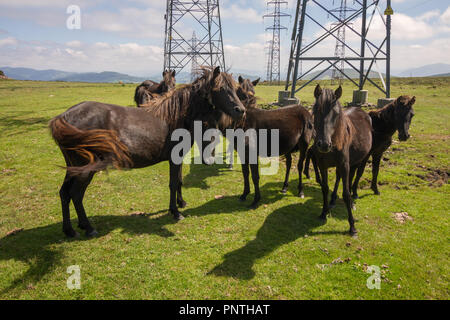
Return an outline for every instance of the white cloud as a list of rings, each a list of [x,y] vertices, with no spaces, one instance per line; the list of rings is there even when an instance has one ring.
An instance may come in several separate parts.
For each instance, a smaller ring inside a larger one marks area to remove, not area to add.
[[[66,44],[18,41],[18,40],[11,38],[0,39],[0,59],[3,65],[14,67],[27,67],[39,69],[57,69],[66,71],[81,72],[90,72],[113,71],[125,73],[132,75],[151,75],[161,70],[163,59],[163,51],[161,47],[133,43],[111,44],[99,42],[93,44],[79,43],[76,48],[67,46]]]
[[[443,24],[448,25],[450,25],[450,5],[442,15],[440,18],[440,20]]]
[[[252,8],[244,8],[234,4],[229,7],[225,7],[221,8],[221,19],[228,19],[237,21],[241,23],[262,23],[262,14],[258,12]]]
[[[16,39],[12,37],[7,37],[9,38],[0,39],[0,47],[7,46],[16,46],[18,43],[17,39]]]

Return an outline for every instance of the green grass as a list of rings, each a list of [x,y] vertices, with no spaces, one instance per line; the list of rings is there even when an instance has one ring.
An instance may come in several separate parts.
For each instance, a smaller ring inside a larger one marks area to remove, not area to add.
[[[219,299],[449,299],[449,184],[432,177],[434,170],[449,171],[450,82],[448,78],[425,79],[393,79],[393,96],[408,94],[417,96],[416,113],[410,132],[412,136],[408,142],[394,144],[386,155],[379,176],[381,196],[374,196],[369,188],[371,172],[369,167],[360,184],[362,188],[355,215],[359,236],[355,239],[347,236],[348,225],[345,207],[341,199],[325,226],[318,220],[322,199],[320,188],[313,180],[305,180],[305,199],[296,198],[297,171],[292,169],[290,190],[286,196],[280,193],[285,168],[274,176],[261,176],[262,204],[257,210],[248,210],[253,193],[244,205],[237,198],[243,188],[240,168],[230,171],[223,166],[184,166],[184,196],[189,206],[182,212],[187,218],[177,224],[167,213],[169,199],[167,163],[128,172],[113,171],[96,175],[86,194],[85,207],[92,222],[100,234],[98,238],[67,240],[62,233],[60,204],[58,192],[64,175],[62,154],[50,137],[47,127],[48,120],[80,101],[92,100],[132,106],[133,85],[13,81],[0,81],[0,299]],[[382,266],[383,279],[380,290],[368,290],[366,265]],[[71,265],[80,265],[82,290],[68,290],[66,269]],[[274,101],[281,87],[259,86],[256,90],[262,104]],[[393,218],[393,213],[406,211],[414,219],[401,224]],[[313,85],[299,95],[306,104],[313,103]],[[342,102],[350,102],[353,88],[346,82]],[[376,103],[377,91],[369,86],[370,102]],[[10,237],[5,234],[16,228],[25,229]],[[149,213],[145,216],[131,216],[136,211]],[[73,222],[76,227],[76,213],[71,205]],[[223,199],[215,200],[215,195],[224,195]]]

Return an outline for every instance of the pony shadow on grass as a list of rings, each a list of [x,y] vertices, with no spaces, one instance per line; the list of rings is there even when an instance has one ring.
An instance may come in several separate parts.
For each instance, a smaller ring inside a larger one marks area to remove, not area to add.
[[[204,190],[209,189],[210,187],[205,179],[214,177],[221,176],[230,172],[226,164],[201,165],[191,163],[189,167],[189,171],[187,175],[183,177],[183,187],[188,188],[196,188]]]
[[[47,128],[50,118],[44,117],[32,117],[24,119],[16,119],[19,117],[27,114],[31,114],[34,112],[23,112],[19,114],[15,113],[14,115],[0,117],[0,127],[3,127],[2,132],[5,136],[11,136],[44,128]]]
[[[305,195],[313,197],[303,203],[299,203],[286,206],[277,209],[268,215],[262,226],[258,231],[255,239],[249,242],[244,246],[234,251],[225,254],[223,262],[215,267],[208,273],[209,275],[224,276],[248,280],[254,277],[255,273],[252,269],[255,262],[260,259],[268,255],[279,247],[292,242],[307,235],[315,235],[338,234],[347,235],[349,230],[316,231],[317,228],[325,224],[325,222],[319,218],[322,208],[322,195],[320,189],[305,187]],[[332,217],[342,220],[347,220],[346,207],[339,202],[332,212]]]
[[[4,261],[11,260],[20,261],[29,265],[28,270],[17,278],[6,288],[0,288],[0,295],[4,294],[18,287],[23,287],[24,289],[29,285],[38,282],[58,264],[64,256],[63,250],[57,245],[65,242],[90,241],[84,235],[74,239],[63,238],[61,228],[61,222],[49,225],[25,230],[14,235],[6,236],[0,239],[0,261]],[[91,218],[99,233],[99,237],[103,237],[115,229],[122,228],[124,233],[131,234],[152,234],[167,238],[175,235],[164,227],[176,222],[170,215],[165,215],[155,218],[127,216],[120,216],[108,215],[106,216],[95,216]],[[76,221],[71,222],[76,226]],[[0,271],[0,275],[5,271]]]

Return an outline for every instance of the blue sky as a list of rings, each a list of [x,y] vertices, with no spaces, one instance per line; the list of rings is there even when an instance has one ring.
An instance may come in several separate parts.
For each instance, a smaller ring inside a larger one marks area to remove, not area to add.
[[[165,0],[0,0],[0,66],[29,67],[39,69],[55,69],[84,72],[114,71],[143,76],[148,76],[160,72],[162,68],[163,54]],[[448,1],[434,0],[394,0],[392,64],[394,71],[398,72],[431,63],[450,63],[450,7]],[[262,15],[268,12],[264,0],[221,0],[221,7],[224,41],[227,64],[234,70],[264,75],[266,62],[265,47],[268,39],[264,31],[269,21],[263,22]],[[81,10],[81,30],[68,30],[65,22],[69,16],[66,12],[68,5],[78,5]],[[290,36],[293,19],[287,18],[282,22],[290,30],[282,33],[282,72],[286,69]],[[317,48],[316,54],[334,55],[334,41],[330,39]],[[328,17],[312,6],[310,12],[325,24],[332,23]],[[373,25],[373,38],[376,42],[382,35],[381,20]],[[307,37],[313,39],[319,30],[311,25],[307,30]],[[293,14],[295,1],[289,0],[285,12]],[[350,44],[356,41],[350,33],[348,40]],[[323,0],[323,4],[331,4],[333,0]],[[186,33],[192,33],[192,29],[186,25]],[[384,10],[385,0],[380,4]]]

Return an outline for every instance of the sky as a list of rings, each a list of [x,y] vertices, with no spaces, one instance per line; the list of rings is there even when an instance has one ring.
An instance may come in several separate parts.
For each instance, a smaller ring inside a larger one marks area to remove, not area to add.
[[[27,67],[41,70],[50,69],[77,72],[90,72],[113,71],[139,76],[148,76],[161,73],[163,66],[163,55],[166,0],[0,0],[0,66]],[[450,63],[450,3],[446,0],[391,0],[394,9],[392,35],[392,68],[394,73],[433,63]],[[267,42],[270,38],[264,29],[270,24],[270,20],[263,20],[262,16],[268,12],[265,0],[220,0],[226,64],[230,70],[265,76]],[[281,7],[283,11],[293,16],[283,19],[282,24],[288,28],[281,33],[281,73],[286,72],[296,0],[287,0],[288,4]],[[377,13],[372,23],[369,38],[375,43],[380,43],[384,38],[383,22]],[[66,12],[70,5],[77,5],[81,11],[80,29],[69,29],[66,23],[71,14]],[[314,49],[310,54],[334,56],[335,40],[329,38]],[[312,5],[307,10],[325,26],[330,26],[333,21],[316,6]],[[320,34],[321,30],[310,21],[305,30],[306,41],[311,41]],[[347,29],[346,34],[349,45],[358,48],[357,37]],[[327,6],[336,7],[340,1],[324,0],[319,2]],[[187,22],[185,26],[186,37],[192,34],[193,29]],[[382,0],[380,7],[383,12],[387,1]],[[354,23],[355,30],[361,22],[358,18]],[[354,0],[348,0],[350,7]]]

